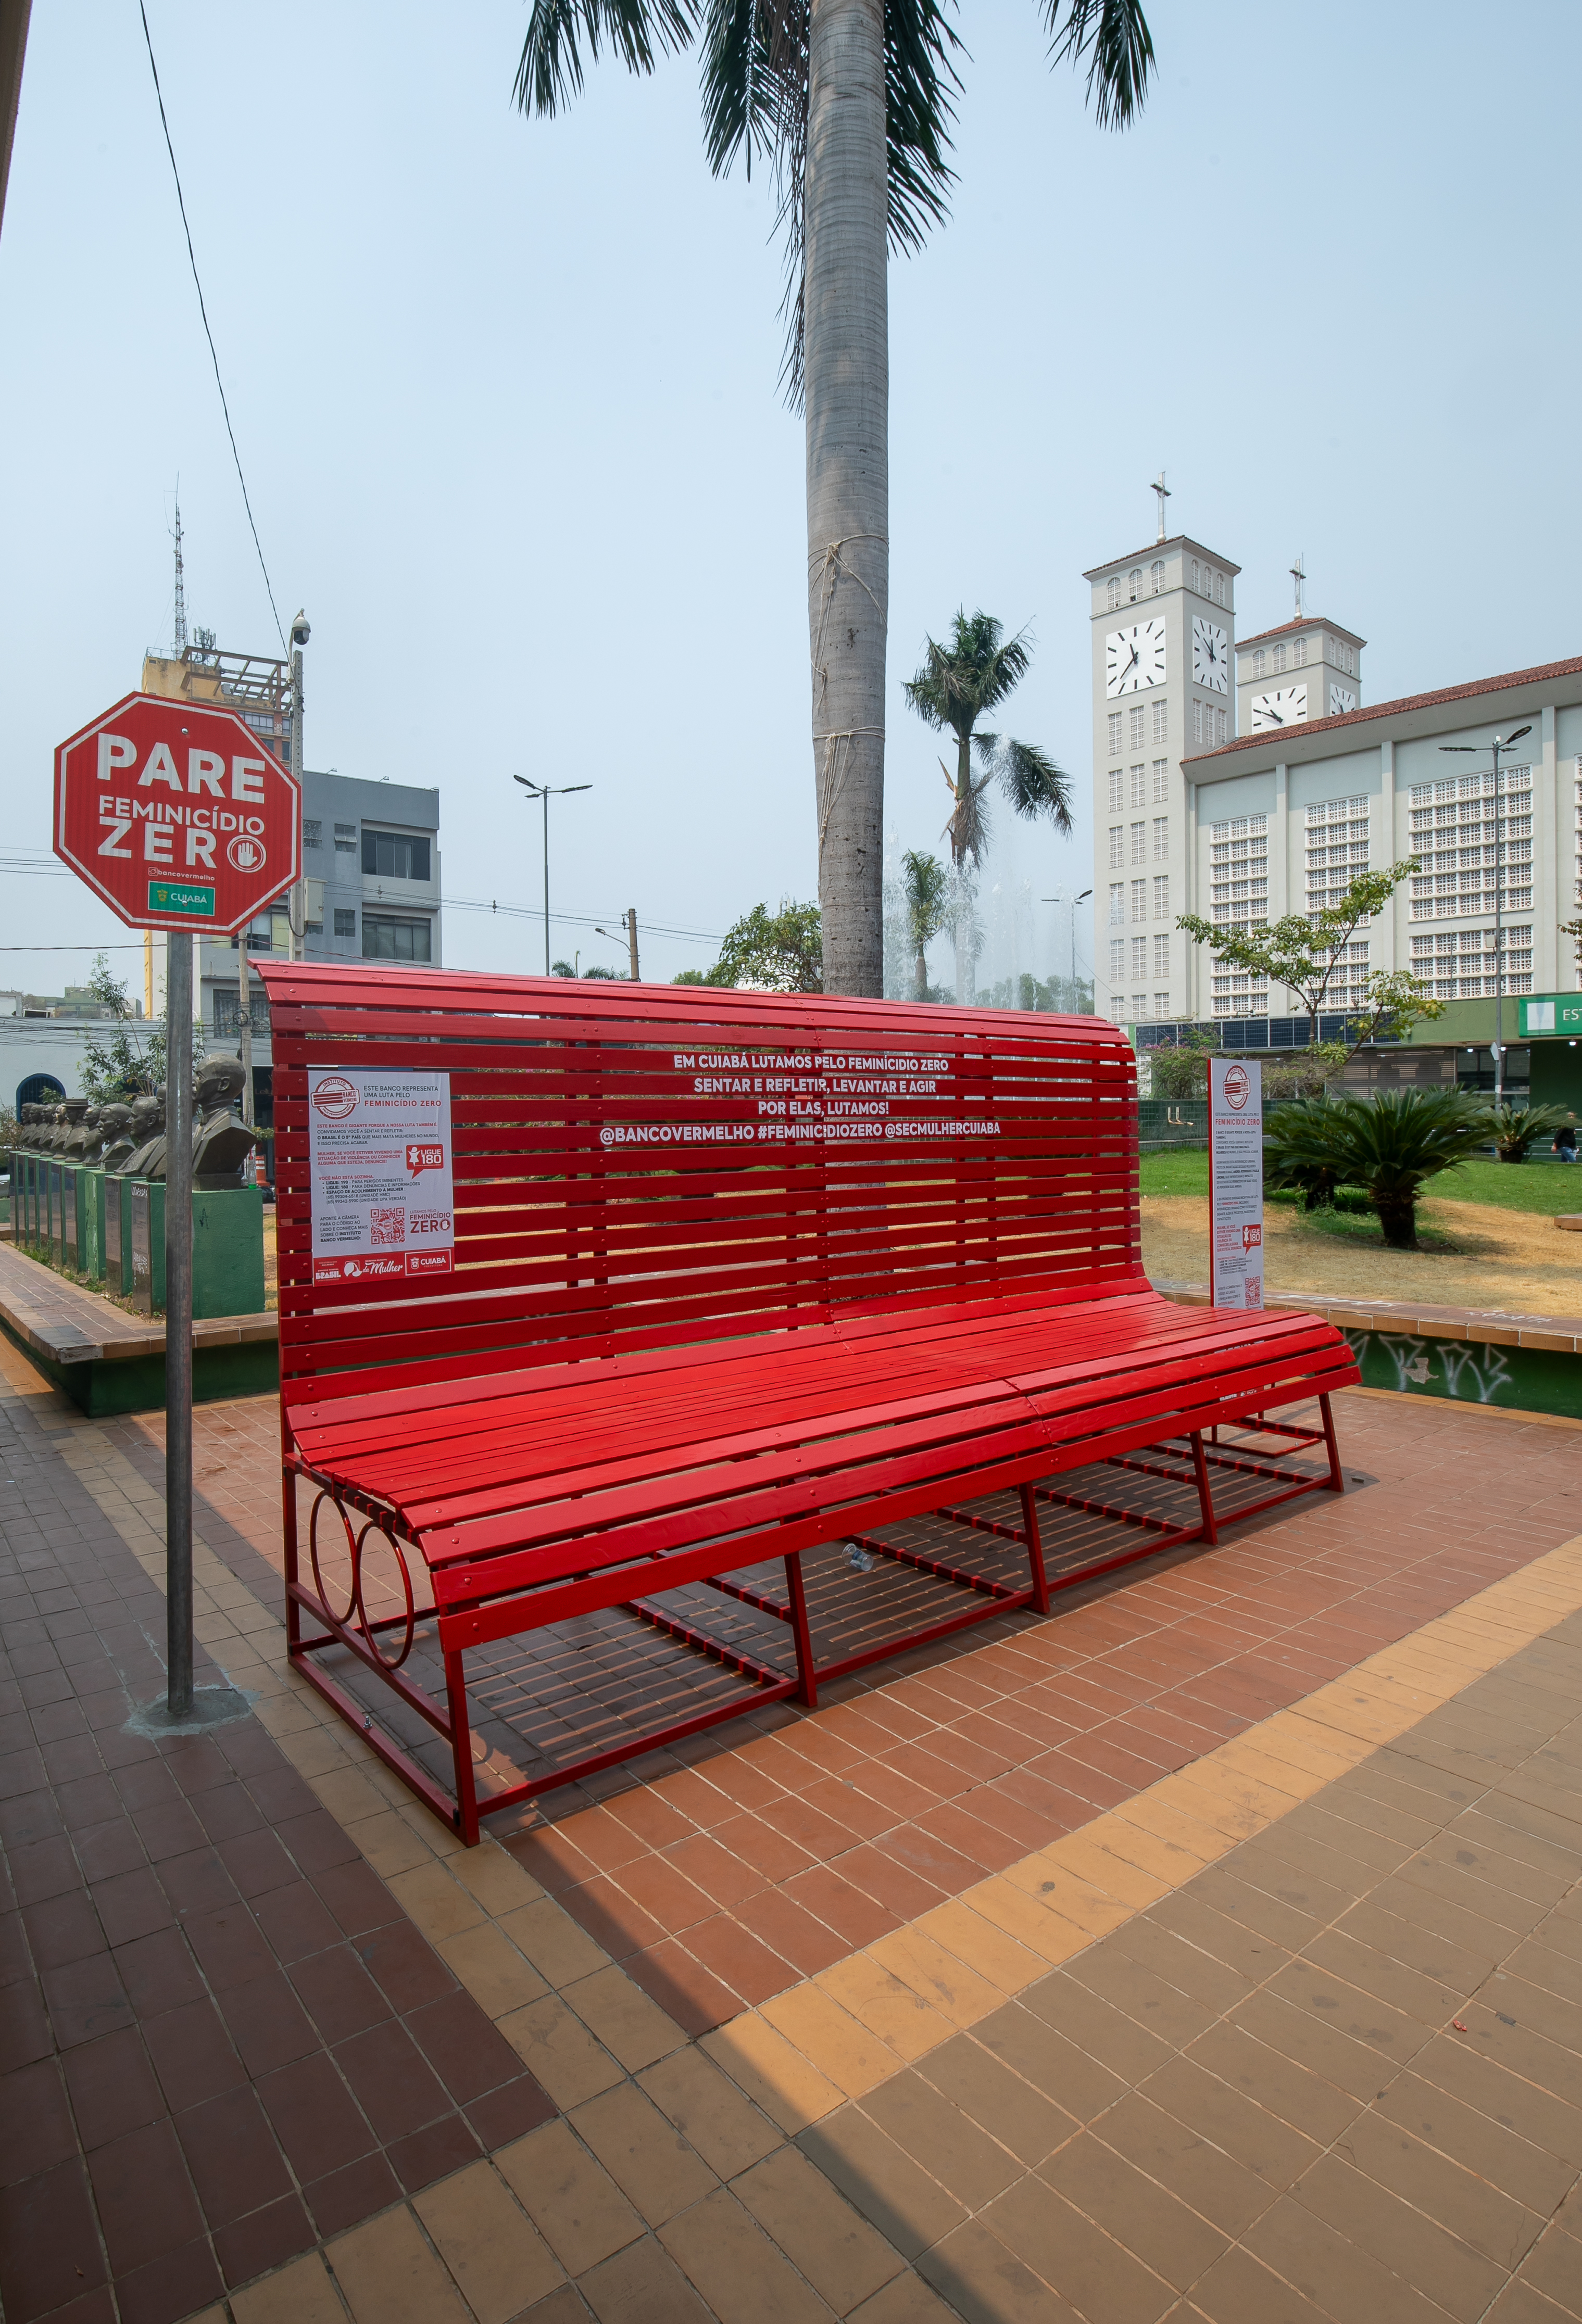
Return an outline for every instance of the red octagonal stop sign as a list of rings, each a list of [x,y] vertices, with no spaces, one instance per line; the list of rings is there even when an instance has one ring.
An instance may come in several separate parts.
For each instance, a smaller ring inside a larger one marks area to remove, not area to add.
[[[294,778],[237,714],[214,706],[134,693],[62,744],[56,752],[54,851],[132,927],[235,934],[294,882],[300,872],[301,793]]]

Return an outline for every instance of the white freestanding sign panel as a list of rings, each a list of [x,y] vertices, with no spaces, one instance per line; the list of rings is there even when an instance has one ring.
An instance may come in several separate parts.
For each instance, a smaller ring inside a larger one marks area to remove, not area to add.
[[[338,1069],[309,1073],[310,1194],[314,1281],[320,1282],[449,1273],[453,1266],[454,1217],[449,1073],[414,1074],[361,1069]]]
[[[1214,1306],[1261,1309],[1263,1303],[1263,1124],[1260,1063],[1211,1056],[1208,1062],[1211,1268],[1211,1299]]]

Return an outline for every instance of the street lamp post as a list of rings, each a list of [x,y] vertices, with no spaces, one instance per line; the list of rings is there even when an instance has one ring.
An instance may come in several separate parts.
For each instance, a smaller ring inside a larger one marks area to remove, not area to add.
[[[310,641],[310,625],[301,609],[290,626],[291,682],[290,765],[297,788],[300,803],[303,767],[302,724],[303,720],[303,664],[301,649]],[[299,877],[288,896],[288,924],[291,959],[301,960],[305,953],[305,876],[301,872],[299,850]]]
[[[548,800],[551,795],[565,795],[591,789],[591,784],[555,787],[534,783],[519,774],[512,778],[528,792],[529,798],[541,800],[543,814],[543,908],[544,927],[544,972],[547,977],[550,973],[550,892],[548,841]]]
[[[1494,1099],[1496,1110],[1503,1105],[1504,1071],[1504,1046],[1503,1037],[1503,1005],[1505,973],[1503,935],[1503,899],[1507,855],[1501,783],[1501,758],[1532,730],[1529,723],[1505,737],[1494,736],[1490,746],[1493,757],[1495,844],[1494,924],[1495,979]],[[1482,745],[1439,745],[1440,752],[1476,755]]]
[[[1059,894],[1041,900],[1055,902],[1066,902],[1069,908],[1070,978],[1072,1013],[1077,1013],[1077,983],[1075,971],[1076,950],[1075,933],[1075,915],[1078,906],[1090,897],[1093,891],[1090,888],[1078,895],[1069,897]]]

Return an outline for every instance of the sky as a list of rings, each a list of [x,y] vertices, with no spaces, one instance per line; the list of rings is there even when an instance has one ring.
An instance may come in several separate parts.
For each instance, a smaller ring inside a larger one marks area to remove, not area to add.
[[[200,272],[275,606],[308,612],[307,763],[440,788],[447,962],[464,968],[534,968],[543,938],[529,918],[541,893],[539,822],[511,775],[594,788],[551,808],[552,904],[592,922],[636,908],[643,937],[645,976],[708,965],[727,926],[756,902],[816,893],[801,426],[780,394],[782,270],[767,173],[713,180],[702,153],[695,55],[635,80],[606,60],[560,120],[523,120],[511,102],[525,6],[145,1]],[[1572,439],[1579,355],[1573,96],[1582,61],[1582,10],[1531,0],[1504,26],[1461,0],[1291,8],[1151,0],[1158,79],[1136,126],[1101,131],[1028,5],[974,4],[957,19],[965,42],[951,219],[891,272],[891,600],[886,826],[897,845],[939,849],[946,804],[937,740],[907,712],[900,686],[960,604],[1032,629],[1034,662],[1004,721],[1076,778],[1075,837],[1002,822],[989,878],[1032,885],[1033,966],[1068,967],[1069,915],[1035,899],[1088,885],[1091,862],[1090,642],[1083,569],[1152,539],[1152,477],[1167,470],[1171,522],[1239,566],[1238,632],[1289,617],[1292,556],[1305,554],[1309,607],[1365,635],[1364,699],[1379,702],[1578,651]],[[52,746],[137,684],[143,652],[171,639],[171,513],[179,479],[190,615],[233,650],[279,650],[201,327],[135,0],[34,9],[0,257],[0,986],[51,991],[85,976],[95,948],[138,942],[72,879],[18,867],[48,854]],[[622,964],[624,946],[567,918],[552,927],[556,954]]]

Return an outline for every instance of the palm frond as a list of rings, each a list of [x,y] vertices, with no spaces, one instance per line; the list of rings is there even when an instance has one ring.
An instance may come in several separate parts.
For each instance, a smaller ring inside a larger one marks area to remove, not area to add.
[[[1123,128],[1130,124],[1145,102],[1150,74],[1156,58],[1140,0],[1045,0],[1043,16],[1050,39],[1050,61],[1087,60],[1087,92],[1100,126]]]
[[[809,0],[707,0],[703,70],[706,147],[714,174],[724,175],[743,152],[750,173],[754,146],[769,154],[776,174],[777,203],[773,231],[785,233],[786,291],[782,309],[788,332],[782,381],[789,401],[799,406],[802,389],[805,161],[809,89]],[[897,250],[918,249],[930,226],[943,220],[953,174],[946,161],[959,78],[952,59],[961,44],[939,0],[885,0],[885,34],[889,238]]]
[[[604,43],[634,72],[652,73],[658,53],[680,51],[690,44],[698,21],[698,0],[534,0],[513,87],[513,98],[521,111],[552,116],[581,91],[584,78],[581,43],[585,42],[590,61],[597,61]]]
[[[953,862],[958,870],[965,864],[979,865],[987,848],[990,834],[989,817],[985,801],[987,780],[970,785],[965,795],[958,794],[955,808],[941,834],[949,840]]]
[[[996,754],[996,770],[1002,788],[1018,815],[1028,820],[1046,813],[1063,835],[1069,835],[1072,829],[1071,788],[1069,778],[1050,755],[1039,747],[1006,738]]]

